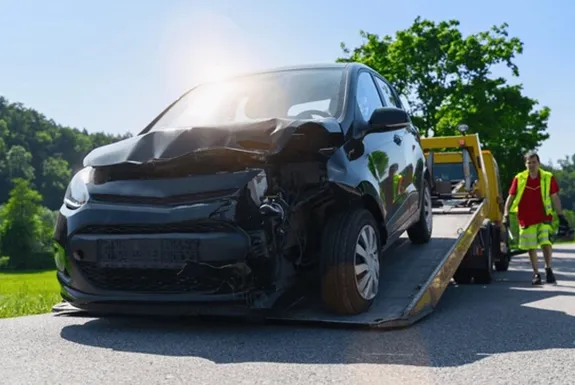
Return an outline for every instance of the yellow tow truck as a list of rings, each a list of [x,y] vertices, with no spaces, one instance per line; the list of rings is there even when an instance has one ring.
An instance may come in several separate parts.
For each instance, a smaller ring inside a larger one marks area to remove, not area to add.
[[[498,165],[491,151],[481,149],[480,140],[477,134],[463,135],[421,139],[422,145],[431,163],[434,183],[433,205],[437,211],[447,213],[457,209],[467,208],[473,210],[479,203],[483,203],[481,209],[482,226],[479,232],[455,272],[453,278],[459,284],[475,283],[486,284],[491,283],[493,267],[496,271],[507,271],[511,257],[507,227],[502,224],[504,203]]]

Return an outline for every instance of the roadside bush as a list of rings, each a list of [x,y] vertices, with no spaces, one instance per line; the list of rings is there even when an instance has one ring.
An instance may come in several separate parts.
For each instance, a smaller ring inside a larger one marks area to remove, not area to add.
[[[1,256],[0,259],[0,270],[5,269],[8,267],[10,259],[10,257],[6,256]]]

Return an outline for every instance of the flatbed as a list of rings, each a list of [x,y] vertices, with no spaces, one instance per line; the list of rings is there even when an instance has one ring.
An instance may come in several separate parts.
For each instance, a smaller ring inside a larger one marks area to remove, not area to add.
[[[434,230],[433,237],[429,243],[421,245],[411,244],[404,235],[384,253],[380,278],[380,294],[370,309],[365,313],[354,316],[342,316],[324,311],[319,298],[301,297],[281,312],[266,318],[273,320],[335,324],[385,329],[409,326],[432,312],[436,306],[454,274],[481,228],[485,215],[485,207],[483,202],[472,208],[445,208],[434,209],[433,226]],[[53,312],[63,314],[71,314],[86,313],[64,302],[54,306]]]

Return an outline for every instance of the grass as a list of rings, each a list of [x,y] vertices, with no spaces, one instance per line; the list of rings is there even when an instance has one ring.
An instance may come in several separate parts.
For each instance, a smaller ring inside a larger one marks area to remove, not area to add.
[[[5,318],[45,313],[51,311],[52,306],[61,301],[59,291],[59,287],[54,269],[49,271],[29,272],[0,272],[0,318]]]

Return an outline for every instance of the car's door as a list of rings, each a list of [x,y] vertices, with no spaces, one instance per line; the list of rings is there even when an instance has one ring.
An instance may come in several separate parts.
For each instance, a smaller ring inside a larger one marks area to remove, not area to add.
[[[379,193],[385,203],[387,215],[387,227],[390,235],[399,229],[401,219],[405,214],[405,204],[400,188],[400,176],[405,172],[406,164],[403,152],[403,133],[401,129],[388,132],[374,133],[364,136],[364,146],[370,170],[379,184]],[[374,110],[387,105],[383,101],[370,71],[363,70],[358,73],[356,98],[361,116],[357,117],[368,122]]]
[[[423,166],[422,158],[423,156],[419,142],[419,134],[415,126],[412,124],[406,128],[399,130],[402,142],[402,153],[405,158],[406,167],[402,173],[401,186],[400,185],[402,199],[406,206],[405,211],[406,216],[402,220],[407,221],[410,216],[416,213],[419,207],[419,195],[415,175],[422,175],[416,171]],[[405,109],[393,87],[383,78],[376,76],[376,83],[385,103],[390,106]]]

